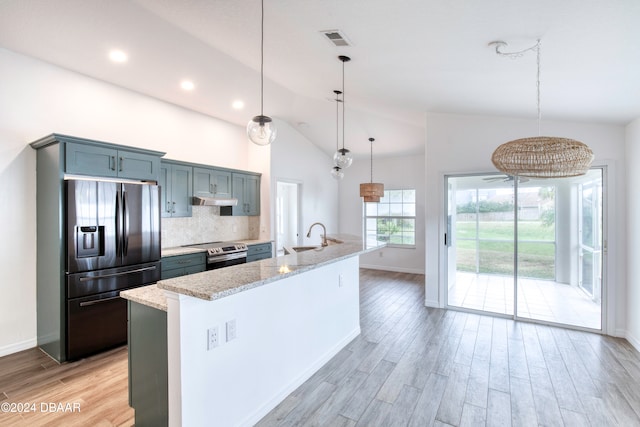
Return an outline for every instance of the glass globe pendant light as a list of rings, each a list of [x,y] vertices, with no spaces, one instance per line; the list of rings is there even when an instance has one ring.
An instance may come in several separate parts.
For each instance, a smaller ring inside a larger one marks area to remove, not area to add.
[[[338,180],[342,180],[344,177],[344,172],[342,172],[341,168],[337,166],[334,166],[331,171],[331,175],[334,179]]]
[[[334,90],[336,97],[335,102],[336,100],[336,147],[338,150],[339,144],[339,105],[342,101],[340,100],[339,95],[343,93],[338,90]],[[331,176],[336,180],[340,180],[344,178],[344,173],[341,167],[336,165],[332,168],[331,172]]]
[[[343,169],[347,168],[353,163],[353,158],[349,150],[345,148],[344,144],[345,142],[345,121],[344,117],[345,113],[344,78],[344,64],[352,59],[351,58],[343,55],[341,55],[338,58],[342,63],[342,117],[342,148],[337,149],[333,157],[335,165]]]
[[[261,78],[260,109],[260,115],[253,117],[249,122],[247,126],[247,136],[252,142],[258,145],[264,146],[268,145],[274,141],[276,137],[277,131],[271,118],[264,115],[263,110],[264,78],[263,70],[264,66],[264,0],[261,0],[261,47],[260,74]]]

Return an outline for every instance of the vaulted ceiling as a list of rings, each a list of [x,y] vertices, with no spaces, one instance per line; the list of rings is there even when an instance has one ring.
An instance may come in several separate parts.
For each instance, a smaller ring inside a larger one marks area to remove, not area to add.
[[[353,59],[345,65],[346,146],[360,156],[368,156],[368,137],[376,137],[376,155],[414,154],[424,150],[426,112],[536,117],[536,59],[532,52],[514,60],[499,57],[487,43],[502,39],[509,44],[507,50],[521,50],[542,39],[541,78],[543,119],[586,121],[626,124],[640,115],[640,0],[481,0],[402,0],[265,0],[264,70],[265,76],[265,114],[287,121],[328,154],[336,149],[336,122],[333,90],[342,88],[342,65],[337,55],[347,55]],[[113,84],[244,126],[260,109],[260,0],[0,0],[0,46]],[[323,35],[322,30],[340,30],[352,45],[338,48]],[[126,51],[130,59],[124,64],[111,63],[106,54],[114,47]],[[186,92],[178,85],[183,78],[195,82],[195,90]],[[230,105],[237,99],[244,100],[245,108],[237,111]]]

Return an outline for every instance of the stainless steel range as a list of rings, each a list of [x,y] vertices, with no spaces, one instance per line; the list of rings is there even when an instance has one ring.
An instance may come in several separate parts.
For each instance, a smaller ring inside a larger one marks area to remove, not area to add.
[[[207,250],[207,270],[210,270],[238,264],[246,263],[247,253],[247,245],[243,243],[225,242],[211,242],[192,245],[186,245],[186,247],[198,248]]]

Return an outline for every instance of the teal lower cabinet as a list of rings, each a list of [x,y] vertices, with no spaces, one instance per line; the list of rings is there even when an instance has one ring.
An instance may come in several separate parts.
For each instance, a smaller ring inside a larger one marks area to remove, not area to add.
[[[195,253],[165,257],[161,257],[161,280],[182,276],[195,273],[201,272],[206,270],[206,252],[198,252],[200,253]]]
[[[252,245],[248,245],[247,250],[247,262],[251,262],[271,258],[272,256],[272,246],[271,242],[266,242],[268,243],[264,243]]]
[[[167,312],[128,300],[128,338],[129,376],[129,404],[135,411],[135,427],[142,427],[149,426],[156,427],[168,426],[168,369],[167,346]]]

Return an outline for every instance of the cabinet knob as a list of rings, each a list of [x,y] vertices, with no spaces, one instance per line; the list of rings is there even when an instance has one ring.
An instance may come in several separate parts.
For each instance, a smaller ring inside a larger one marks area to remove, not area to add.
[[[119,157],[119,171],[122,172],[123,170],[123,157]]]
[[[115,156],[111,156],[110,167],[111,170],[115,171],[116,165],[116,160]]]

